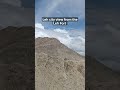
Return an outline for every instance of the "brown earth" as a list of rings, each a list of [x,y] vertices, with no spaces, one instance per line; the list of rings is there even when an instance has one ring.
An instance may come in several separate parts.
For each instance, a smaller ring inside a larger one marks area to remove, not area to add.
[[[35,70],[36,74],[35,72],[36,90],[85,90],[85,72],[84,74],[85,68],[85,62],[84,57],[83,57],[78,54],[61,43],[56,39],[54,38],[37,38],[35,41],[35,66],[36,64]]]
[[[10,26],[1,30],[0,31],[0,42],[1,40],[0,47],[0,90],[35,90],[34,87],[34,77],[35,59],[34,50],[35,52],[34,45],[34,28],[32,27],[23,27],[17,28],[19,27],[12,27]]]

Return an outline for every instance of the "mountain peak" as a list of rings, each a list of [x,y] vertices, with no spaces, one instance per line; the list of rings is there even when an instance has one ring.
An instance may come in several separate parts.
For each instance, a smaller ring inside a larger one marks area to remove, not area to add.
[[[51,38],[45,37],[42,38],[40,37],[36,39],[36,43],[40,43],[42,45],[52,45],[55,44],[53,45],[60,44],[61,44],[60,41],[55,38]]]
[[[85,82],[84,78],[85,72],[84,74],[85,65],[85,61],[83,57],[82,57],[74,51],[70,49],[66,46],[64,44],[60,43],[60,41],[54,38],[50,38],[44,37],[46,38],[37,38],[35,42],[35,54],[36,76],[36,90],[46,90],[50,89],[52,90],[56,90],[57,87],[57,90],[84,90],[84,86]],[[74,84],[75,83],[77,84]]]

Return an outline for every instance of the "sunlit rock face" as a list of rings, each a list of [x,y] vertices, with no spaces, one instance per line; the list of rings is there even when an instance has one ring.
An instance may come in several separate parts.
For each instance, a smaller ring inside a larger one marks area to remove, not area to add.
[[[81,56],[77,53],[67,47],[58,41],[57,39],[53,38],[37,38],[35,41],[35,75],[35,84],[36,90],[85,90],[85,72],[84,74],[85,67],[84,63],[85,65],[84,57]]]

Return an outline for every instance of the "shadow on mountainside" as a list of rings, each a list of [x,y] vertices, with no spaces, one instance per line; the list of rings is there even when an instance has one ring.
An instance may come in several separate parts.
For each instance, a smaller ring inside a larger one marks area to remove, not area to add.
[[[85,74],[86,79],[86,90],[120,90],[120,75],[118,73],[113,71],[104,65],[99,62],[94,58],[86,55],[86,59],[85,57],[86,63],[86,67],[85,69],[86,75]]]
[[[34,90],[34,71],[35,65],[34,46],[34,32],[35,32],[33,27],[12,27],[10,26],[1,30],[0,31],[0,42],[1,40],[0,47],[0,80],[0,90]]]

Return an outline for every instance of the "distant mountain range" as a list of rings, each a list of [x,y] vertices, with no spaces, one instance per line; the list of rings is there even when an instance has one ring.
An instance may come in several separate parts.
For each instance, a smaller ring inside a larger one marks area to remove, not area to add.
[[[37,90],[85,90],[85,82],[86,84],[86,90],[119,90],[120,88],[120,82],[119,84],[120,79],[120,75],[117,73],[108,68],[104,65],[100,63],[94,58],[90,56],[86,56],[86,58],[85,58],[61,43],[56,39],[54,38],[40,38],[40,37],[35,39],[34,34],[34,28],[32,27],[19,27],[21,28],[15,27],[8,27],[1,30],[0,31],[0,42],[1,40],[0,47],[0,90],[34,90],[34,85],[36,89]],[[85,61],[86,63],[86,68],[85,65]],[[86,76],[85,74],[86,71]],[[34,84],[35,81],[35,86]]]

